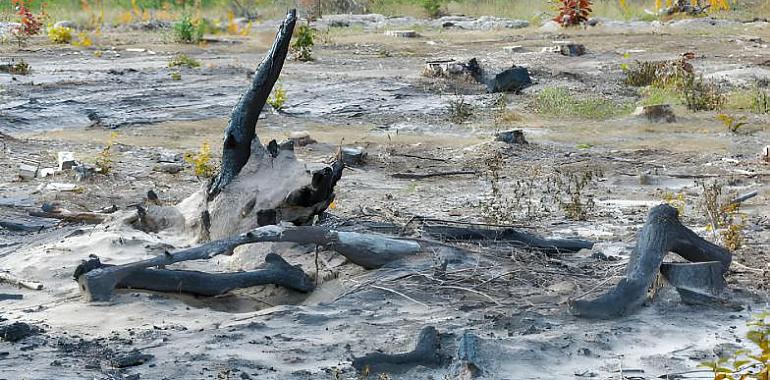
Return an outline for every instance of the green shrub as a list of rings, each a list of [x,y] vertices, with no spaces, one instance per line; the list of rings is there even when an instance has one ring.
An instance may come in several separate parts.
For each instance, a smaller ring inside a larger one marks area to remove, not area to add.
[[[198,43],[202,38],[206,28],[204,23],[199,20],[197,20],[188,14],[184,14],[181,19],[173,24],[173,30],[174,36],[177,42],[192,44]]]
[[[298,30],[296,32],[294,41],[291,46],[292,54],[294,59],[300,61],[305,62],[313,60],[312,53],[312,49],[314,45],[314,31],[307,23],[299,26]]]

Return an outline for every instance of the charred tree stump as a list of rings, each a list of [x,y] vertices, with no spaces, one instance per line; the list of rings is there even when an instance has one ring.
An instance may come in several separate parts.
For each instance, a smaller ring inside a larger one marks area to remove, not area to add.
[[[234,289],[273,284],[305,293],[313,290],[315,286],[313,280],[299,268],[291,265],[278,255],[270,253],[265,257],[265,265],[261,268],[253,271],[230,273],[218,273],[214,274],[196,271],[157,269],[139,269],[131,272],[116,283],[115,288],[120,289],[131,289],[173,293],[182,293],[200,296],[214,296],[224,294]],[[84,275],[93,270],[115,266],[102,264],[96,256],[81,264],[76,272],[83,288],[89,286]],[[108,294],[100,294],[92,287],[88,288],[93,291],[86,293],[86,300],[95,301],[109,299]]]
[[[271,48],[259,65],[250,87],[242,96],[232,112],[230,121],[225,130],[225,136],[221,169],[210,185],[208,191],[210,199],[214,197],[237,176],[249,160],[252,154],[252,144],[261,147],[256,131],[256,125],[260,114],[280,74],[288,52],[292,35],[296,22],[296,10],[292,9],[288,13],[285,19],[281,25]]]
[[[616,286],[596,299],[572,301],[570,307],[572,313],[578,316],[589,318],[613,318],[622,316],[633,312],[644,303],[648,289],[657,275],[663,259],[668,252],[673,252],[692,262],[705,262],[714,261],[719,263],[717,269],[720,276],[728,270],[732,257],[729,251],[705,240],[680,223],[677,210],[669,205],[657,205],[650,210],[647,221],[639,234],[637,243],[627,268],[626,275]]]
[[[146,268],[164,266],[184,261],[209,259],[218,255],[232,252],[238,246],[260,242],[285,242],[308,243],[326,246],[340,253],[354,263],[368,269],[378,268],[389,262],[414,255],[421,251],[420,245],[415,242],[388,238],[377,235],[329,230],[321,227],[288,227],[271,225],[254,229],[246,233],[225,239],[213,241],[199,246],[172,253],[168,253],[145,260],[122,265],[94,267],[95,263],[81,265],[76,270],[74,276],[78,282],[86,300],[93,301],[106,301],[110,299],[113,290],[121,284],[130,285],[135,288],[148,289],[156,285],[139,281],[149,281],[159,279],[161,275],[149,275]],[[211,278],[211,289],[196,288],[198,293],[214,293],[225,286]],[[173,284],[175,279],[164,279],[164,285]],[[189,273],[179,278],[192,278],[197,275]],[[166,277],[172,276],[167,273]]]
[[[438,331],[433,326],[429,326],[422,329],[419,335],[417,343],[414,350],[406,353],[394,354],[388,354],[379,352],[369,353],[362,357],[353,359],[352,366],[360,372],[373,374],[405,371],[415,366],[420,365],[433,368],[441,366],[447,360],[441,351],[441,343]]]

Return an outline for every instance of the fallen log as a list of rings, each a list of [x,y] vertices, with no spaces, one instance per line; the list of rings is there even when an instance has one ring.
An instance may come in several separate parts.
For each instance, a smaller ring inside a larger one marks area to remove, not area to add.
[[[673,252],[692,262],[704,262],[715,261],[719,263],[717,269],[720,276],[728,270],[733,256],[727,249],[708,242],[683,225],[678,219],[678,211],[669,205],[659,205],[651,208],[646,222],[639,234],[636,245],[626,271],[626,276],[616,286],[597,298],[589,300],[578,299],[570,302],[570,311],[580,317],[605,319],[619,317],[636,311],[646,300],[647,291],[657,275],[663,259],[668,252]]]
[[[273,284],[305,293],[312,291],[315,287],[313,280],[299,268],[291,265],[278,255],[271,253],[266,256],[265,265],[261,268],[253,271],[230,273],[208,273],[196,271],[160,269],[140,269],[133,271],[116,283],[115,288],[189,294],[199,296],[215,296],[224,294],[235,289],[264,285]],[[101,289],[90,287],[84,283],[85,279],[84,275],[95,269],[114,267],[114,265],[102,264],[97,257],[93,256],[87,261],[81,264],[76,271],[77,277],[88,291],[85,295],[86,301],[96,301],[109,299],[109,294],[105,294]]]
[[[474,175],[477,173],[475,171],[463,170],[461,171],[448,171],[444,172],[422,173],[396,173],[392,174],[392,178],[403,179],[421,179],[435,177],[443,176],[464,175]]]
[[[439,334],[435,327],[429,326],[422,329],[419,335],[415,348],[411,352],[396,354],[389,354],[378,352],[370,353],[358,358],[354,358],[352,362],[352,366],[361,373],[373,374],[384,373],[401,372],[418,365],[433,368],[439,367],[448,360],[441,351],[441,343]]]
[[[502,241],[518,243],[525,247],[539,250],[548,253],[571,252],[577,252],[583,249],[591,249],[594,243],[589,241],[565,239],[548,239],[532,234],[522,232],[512,228],[494,228],[462,227],[424,223],[422,227],[423,233],[439,238],[448,240],[465,241],[476,241],[480,240],[495,241]]]
[[[4,283],[33,290],[39,290],[43,289],[43,284],[38,282],[20,279],[14,276],[7,272],[0,272],[0,283]]]
[[[304,226],[294,227],[270,225],[257,228],[249,232],[224,239],[212,241],[202,245],[172,253],[167,253],[148,259],[131,263],[106,267],[91,268],[80,266],[76,270],[74,276],[80,284],[82,292],[87,300],[100,301],[109,300],[113,289],[125,280],[146,268],[164,266],[184,261],[209,259],[218,255],[232,252],[238,246],[260,242],[290,242],[322,245],[334,250],[356,264],[368,269],[378,268],[389,262],[417,254],[422,250],[417,242],[393,239],[372,234],[338,231],[312,226]]]

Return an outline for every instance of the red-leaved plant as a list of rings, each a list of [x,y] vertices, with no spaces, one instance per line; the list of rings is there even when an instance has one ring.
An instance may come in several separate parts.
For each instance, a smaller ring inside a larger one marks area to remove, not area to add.
[[[38,16],[34,15],[27,5],[25,0],[11,0],[17,11],[16,13],[20,18],[20,26],[14,29],[13,33],[18,40],[20,45],[29,37],[39,34],[42,28],[42,22]]]
[[[592,0],[557,0],[558,5],[557,5],[559,13],[553,20],[565,27],[570,26],[580,25],[586,22],[591,12]]]

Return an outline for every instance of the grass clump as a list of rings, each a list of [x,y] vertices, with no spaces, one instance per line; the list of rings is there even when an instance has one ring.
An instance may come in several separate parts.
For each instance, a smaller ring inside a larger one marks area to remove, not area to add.
[[[632,105],[623,103],[618,103],[605,99],[597,97],[579,98],[572,96],[567,89],[556,87],[552,88],[546,88],[539,92],[535,99],[535,107],[538,113],[549,116],[560,117],[577,117],[586,119],[599,120],[607,119],[630,113],[632,110]]]
[[[168,67],[179,67],[196,68],[201,66],[201,62],[185,54],[178,54],[172,58],[168,63]]]
[[[291,49],[293,58],[298,61],[304,62],[313,61],[312,53],[312,49],[314,45],[314,30],[307,23],[299,26],[298,30],[295,33],[295,38],[291,45]]]
[[[464,96],[461,95],[450,99],[447,104],[448,106],[448,117],[449,121],[457,124],[461,124],[469,120],[473,116],[474,110],[472,105],[468,102],[466,100]]]
[[[72,40],[72,29],[67,27],[61,26],[56,27],[52,26],[48,28],[47,34],[50,41],[56,44],[69,44]]]
[[[754,88],[742,89],[728,93],[725,97],[725,102],[724,107],[727,109],[745,111],[760,114],[765,114],[770,113],[770,95],[764,90],[757,87],[752,87]]]
[[[719,109],[725,104],[725,98],[721,88],[717,85],[703,80],[702,76],[696,77],[693,75],[686,79],[681,88],[684,102],[688,109],[695,111],[709,111]]]
[[[287,100],[287,96],[286,92],[281,83],[277,83],[268,99],[267,98],[267,103],[277,111],[282,110]]]
[[[654,87],[650,86],[641,90],[643,97],[639,105],[648,106],[665,104],[669,104],[673,105],[682,103],[681,99],[674,89]]]
[[[112,149],[116,142],[118,137],[118,133],[114,131],[111,135],[102,151],[97,154],[95,161],[95,165],[98,172],[102,174],[107,174],[112,171],[113,165],[113,154]]]
[[[212,159],[210,146],[207,142],[203,142],[198,152],[196,153],[185,153],[184,160],[192,166],[194,174],[198,177],[203,178],[209,178],[213,177],[216,171],[215,167],[211,162]]]
[[[181,43],[194,44],[200,42],[205,32],[206,27],[204,23],[188,14],[183,14],[179,20],[173,24],[173,33],[176,41]]]

